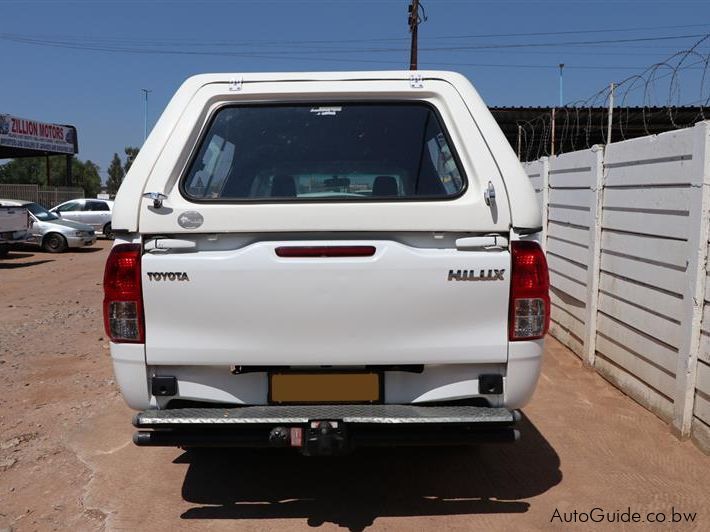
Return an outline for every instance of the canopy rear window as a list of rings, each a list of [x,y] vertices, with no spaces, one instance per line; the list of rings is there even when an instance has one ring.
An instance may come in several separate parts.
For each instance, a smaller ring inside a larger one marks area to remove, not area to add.
[[[223,107],[215,114],[181,183],[182,193],[193,201],[357,201],[415,199],[443,199],[458,196],[464,189],[465,179],[456,155],[437,112],[427,103],[358,103],[232,106]]]

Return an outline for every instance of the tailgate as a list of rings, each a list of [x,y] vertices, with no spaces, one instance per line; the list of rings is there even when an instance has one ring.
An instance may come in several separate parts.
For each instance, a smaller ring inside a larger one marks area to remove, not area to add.
[[[28,227],[28,212],[26,208],[22,207],[0,207],[0,232],[13,232],[26,230]]]
[[[354,365],[460,363],[466,362],[493,363],[506,361],[510,256],[508,250],[482,251],[460,251],[454,248],[421,248],[390,240],[314,241],[260,241],[218,249],[210,248],[208,237],[197,237],[196,248],[186,251],[163,250],[144,253],[142,271],[146,332],[146,356],[148,364],[263,365]],[[280,247],[345,246],[374,246],[372,256],[304,257],[280,257],[275,250]]]

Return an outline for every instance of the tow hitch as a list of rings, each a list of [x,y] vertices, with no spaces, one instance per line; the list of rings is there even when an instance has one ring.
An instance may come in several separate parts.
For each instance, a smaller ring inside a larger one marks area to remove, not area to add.
[[[346,428],[341,422],[335,421],[312,421],[307,431],[307,435],[304,442],[303,454],[308,455],[334,455],[346,453],[348,449],[348,444]]]
[[[298,427],[275,427],[270,431],[268,439],[271,446],[278,447],[292,447],[299,448],[303,454],[308,456],[345,454],[349,449],[346,429],[341,421],[312,420],[306,428]]]

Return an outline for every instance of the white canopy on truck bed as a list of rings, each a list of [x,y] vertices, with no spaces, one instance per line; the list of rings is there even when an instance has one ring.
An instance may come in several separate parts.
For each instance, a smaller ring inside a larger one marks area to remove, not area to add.
[[[165,234],[196,232],[178,223],[179,217],[186,213],[201,218],[200,233],[246,232],[379,231],[506,232],[512,227],[525,233],[539,230],[541,218],[534,199],[534,192],[513,151],[485,105],[469,82],[460,74],[434,71],[395,71],[387,72],[276,73],[256,74],[211,74],[195,76],[184,82],[165,110],[132,166],[117,196],[121,208],[114,212],[113,231]],[[214,116],[226,106],[270,105],[274,102],[316,105],[362,103],[423,103],[433,108],[442,121],[465,178],[462,194],[433,201],[404,198],[389,201],[326,201],[310,203],[281,201],[277,202],[197,201],[181,192],[181,184]],[[165,195],[164,209],[151,209],[152,201],[141,196],[149,191]],[[485,195],[488,190],[495,191],[495,200],[487,203]]]

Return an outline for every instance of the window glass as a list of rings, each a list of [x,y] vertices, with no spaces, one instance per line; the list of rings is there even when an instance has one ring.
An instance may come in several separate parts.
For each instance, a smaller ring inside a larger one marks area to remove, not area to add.
[[[39,220],[42,221],[50,221],[60,219],[56,214],[49,211],[42,206],[36,203],[29,203],[22,206],[26,208]]]
[[[109,207],[105,202],[101,201],[87,200],[85,204],[84,211],[109,211]]]
[[[380,200],[454,197],[464,189],[464,179],[454,152],[438,116],[429,105],[422,103],[389,103],[361,104],[344,103],[315,105],[225,107],[218,111],[201,143],[182,184],[186,197],[200,200],[219,199],[267,201],[358,200]]]
[[[83,206],[81,202],[77,202],[71,201],[73,202],[64,203],[66,204],[62,205],[56,209],[59,212],[64,212],[81,211]]]

